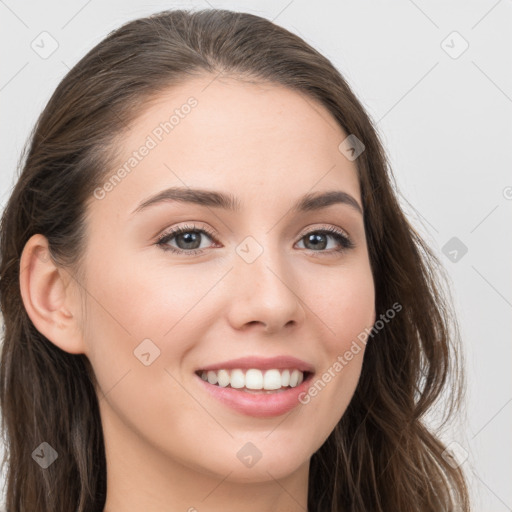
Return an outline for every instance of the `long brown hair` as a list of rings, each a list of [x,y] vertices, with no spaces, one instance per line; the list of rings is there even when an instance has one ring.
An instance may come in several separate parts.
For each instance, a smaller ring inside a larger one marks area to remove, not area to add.
[[[124,24],[88,52],[61,81],[38,120],[20,161],[20,174],[1,219],[0,303],[5,324],[0,370],[0,400],[3,432],[6,444],[6,506],[8,511],[79,512],[103,510],[106,493],[106,465],[102,431],[93,370],[86,355],[63,352],[35,329],[24,308],[19,285],[21,253],[28,239],[39,232],[48,239],[51,256],[56,264],[69,268],[80,283],[87,207],[94,190],[103,183],[115,155],[117,139],[156,94],[197,75],[224,73],[282,85],[307,95],[327,109],[347,134],[354,134],[366,147],[356,161],[361,189],[368,249],[375,286],[377,319],[397,301],[404,309],[368,341],[359,383],[348,408],[322,447],[311,457],[308,500],[308,511],[395,512],[438,512],[470,510],[464,474],[442,454],[446,447],[426,425],[424,416],[448,388],[445,421],[456,411],[463,394],[463,375],[458,354],[459,330],[443,285],[444,270],[435,255],[405,217],[397,199],[396,185],[376,130],[361,104],[333,64],[299,37],[261,17],[245,13],[211,9],[198,11],[170,10]],[[57,462],[44,469],[34,462],[32,453],[44,440],[60,454]]]

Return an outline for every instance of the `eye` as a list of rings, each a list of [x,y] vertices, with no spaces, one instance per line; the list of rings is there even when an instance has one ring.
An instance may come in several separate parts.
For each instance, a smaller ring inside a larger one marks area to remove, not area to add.
[[[190,226],[186,225],[184,226],[172,229],[161,236],[156,243],[159,246],[164,250],[179,254],[186,253],[190,255],[198,254],[203,252],[203,249],[198,248],[198,243],[201,239],[201,235],[206,235],[216,241],[215,235],[203,227],[201,230],[194,225]],[[177,248],[168,244],[172,239],[176,239],[177,244],[183,246]]]
[[[194,225],[186,225],[177,228],[173,228],[160,236],[156,243],[163,250],[178,254],[194,255],[199,254],[204,252],[204,247],[201,249],[201,238],[205,235],[217,243],[216,235],[212,232],[205,228],[198,228]],[[341,253],[356,247],[351,240],[344,232],[336,228],[330,226],[324,228],[310,231],[301,237],[299,241],[306,240],[307,244],[314,249],[309,249],[312,253],[316,253],[327,256],[333,253]],[[338,248],[326,250],[327,242],[329,238],[334,239],[338,244]],[[169,244],[174,240],[178,247]]]
[[[314,256],[327,256],[333,253],[333,252],[340,253],[344,252],[355,247],[355,245],[349,237],[342,231],[336,228],[330,226],[328,227],[311,231],[302,236],[299,242],[305,240],[309,246],[310,246],[322,249],[323,250],[315,250],[311,251],[320,253]],[[324,250],[328,244],[326,240],[330,238],[336,240],[339,246],[340,247],[326,251]]]

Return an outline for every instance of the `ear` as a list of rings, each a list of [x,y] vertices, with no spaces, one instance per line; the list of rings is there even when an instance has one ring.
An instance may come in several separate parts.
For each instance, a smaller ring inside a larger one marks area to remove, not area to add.
[[[20,259],[20,289],[23,302],[28,315],[37,330],[58,347],[69,353],[76,354],[85,353],[85,347],[79,323],[80,303],[75,287],[76,283],[69,273],[54,263],[49,252],[47,238],[40,234],[35,234],[26,243]]]

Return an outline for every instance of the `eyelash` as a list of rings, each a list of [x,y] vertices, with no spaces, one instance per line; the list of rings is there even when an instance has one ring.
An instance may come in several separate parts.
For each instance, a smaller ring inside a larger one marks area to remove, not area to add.
[[[176,254],[197,255],[203,253],[206,249],[193,249],[187,250],[177,249],[167,244],[171,240],[175,237],[183,233],[194,232],[202,233],[207,235],[215,242],[217,242],[215,233],[206,228],[198,228],[194,225],[190,226],[187,225],[176,228],[174,228],[162,234],[158,239],[156,243],[162,250],[171,252]],[[341,231],[328,225],[327,227],[313,230],[304,234],[300,239],[301,240],[307,236],[313,234],[325,234],[331,236],[337,240],[342,247],[337,249],[316,251],[308,250],[313,253],[321,253],[313,256],[328,256],[334,253],[343,253],[350,249],[354,248],[355,246],[351,239]]]

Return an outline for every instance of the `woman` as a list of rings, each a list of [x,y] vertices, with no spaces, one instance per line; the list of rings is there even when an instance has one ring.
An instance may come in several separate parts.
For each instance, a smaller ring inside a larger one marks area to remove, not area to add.
[[[7,510],[51,511],[263,511],[469,511],[464,474],[447,456],[446,447],[421,419],[452,380],[448,418],[461,397],[462,375],[457,365],[457,328],[439,283],[437,259],[407,221],[398,204],[383,148],[366,112],[332,64],[300,38],[262,18],[223,10],[185,11],[175,9],[125,24],[92,49],[63,79],[37,122],[20,176],[2,217],[0,291],[5,330],[0,372],[3,425],[7,442]]]

